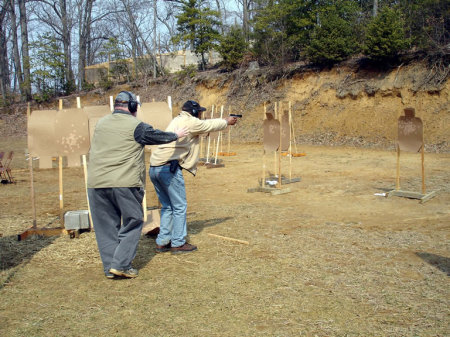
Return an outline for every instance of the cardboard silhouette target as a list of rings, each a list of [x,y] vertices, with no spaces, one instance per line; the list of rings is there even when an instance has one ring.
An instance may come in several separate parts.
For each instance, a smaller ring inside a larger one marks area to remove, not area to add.
[[[151,125],[155,129],[165,130],[171,121],[172,119],[172,112],[167,102],[149,102],[141,104],[143,105],[138,108],[137,117],[141,121]]]
[[[27,127],[28,131],[28,150],[31,158],[34,157],[39,157],[39,168],[52,168],[52,157],[56,156],[58,152],[55,142],[55,125],[54,121],[56,116],[57,110],[38,110],[30,114]]]
[[[420,151],[422,147],[423,143],[423,124],[421,119],[415,116],[415,110],[411,108],[404,109],[405,114],[404,116],[400,116],[398,120],[398,145],[401,151],[415,152],[416,153]]]
[[[397,196],[418,199],[423,203],[433,198],[437,193],[433,192],[426,194],[425,179],[424,152],[423,123],[421,119],[415,116],[415,108],[404,108],[404,116],[400,116],[398,120],[397,160],[396,189],[388,192],[387,196]],[[422,176],[422,193],[400,190],[400,155],[401,151],[404,151],[416,153],[421,152]]]
[[[88,116],[83,109],[64,109],[57,112],[55,119],[55,138],[58,152],[56,153],[60,156],[66,156],[68,161],[68,167],[77,167],[81,165],[80,156],[88,153],[90,144],[90,138],[88,124]]]
[[[265,151],[277,151],[279,147],[280,133],[280,123],[276,118],[275,120],[271,113],[266,113],[266,118],[263,123],[263,143]]]
[[[111,113],[111,111],[109,107],[104,105],[102,106],[95,106],[83,107],[83,109],[87,115],[88,119],[88,124],[90,141],[92,141],[93,133],[94,135],[95,126],[99,119]]]
[[[274,118],[272,113],[267,113],[265,104],[264,106],[265,118],[263,122],[263,146],[264,150],[263,157],[263,172],[259,187],[248,189],[247,192],[269,192],[273,195],[288,193],[290,192],[290,188],[281,189],[281,185],[299,181],[301,178],[287,179],[281,175],[281,150],[288,150],[290,146],[290,134],[289,115],[285,113],[281,115],[281,122],[277,119]],[[273,151],[275,152],[275,159],[278,159],[278,175],[270,175],[266,178],[266,152]],[[280,151],[277,158],[276,151]],[[275,104],[275,113],[277,110]]]

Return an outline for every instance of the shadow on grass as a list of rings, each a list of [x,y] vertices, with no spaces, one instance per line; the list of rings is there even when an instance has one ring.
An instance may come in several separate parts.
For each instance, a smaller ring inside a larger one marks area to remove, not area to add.
[[[212,219],[198,220],[190,222],[188,222],[188,232],[191,232],[192,234],[196,234],[200,232],[205,228],[215,226],[219,224],[227,221],[233,218],[231,217],[225,217],[221,218],[216,218]]]
[[[450,276],[450,258],[445,257],[429,253],[421,252],[417,252],[416,255],[418,256],[426,262],[433,266]]]
[[[17,236],[12,236],[0,237],[0,272],[12,270],[7,274],[6,278],[1,280],[0,289],[12,278],[18,269],[16,267],[28,263],[35,254],[51,244],[58,236],[47,237],[39,236],[32,236],[26,240],[20,241],[17,240]]]
[[[160,231],[153,231],[152,235],[143,235],[140,240],[137,253],[135,258],[133,262],[134,267],[138,269],[142,268],[149,263],[156,254],[155,251],[156,245],[155,241],[157,234]],[[196,234],[200,232],[205,228],[214,226],[233,218],[231,217],[222,217],[224,218],[219,218],[200,220],[192,221],[187,223],[188,230],[188,234]]]

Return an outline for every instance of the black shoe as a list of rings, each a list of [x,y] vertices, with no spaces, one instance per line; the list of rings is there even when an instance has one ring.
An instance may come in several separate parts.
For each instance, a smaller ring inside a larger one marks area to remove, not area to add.
[[[173,247],[170,249],[172,254],[188,253],[197,250],[197,246],[187,243],[185,243],[185,244],[179,247]]]
[[[126,270],[119,270],[112,268],[109,271],[110,273],[115,275],[118,276],[128,278],[134,278],[138,276],[138,270],[133,268],[130,268]]]

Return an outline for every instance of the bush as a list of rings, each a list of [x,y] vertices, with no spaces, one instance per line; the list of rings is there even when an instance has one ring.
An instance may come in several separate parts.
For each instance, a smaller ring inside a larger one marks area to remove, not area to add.
[[[220,54],[223,60],[221,63],[227,70],[231,70],[235,69],[242,63],[244,55],[246,51],[248,46],[245,40],[243,29],[237,26],[233,26],[230,30],[220,41],[220,45],[216,49]]]
[[[370,58],[377,61],[393,60],[397,57],[399,53],[407,48],[409,41],[405,36],[404,29],[404,21],[401,14],[398,10],[385,6],[378,15],[369,23],[366,34],[364,47],[363,48],[364,53]]]
[[[316,26],[312,34],[312,37],[310,43],[306,48],[306,54],[310,60],[314,63],[322,65],[330,65],[347,59],[350,55],[358,53],[359,49],[359,46],[357,42],[353,21],[345,18],[341,17],[336,9],[332,9],[321,16],[321,24]]]

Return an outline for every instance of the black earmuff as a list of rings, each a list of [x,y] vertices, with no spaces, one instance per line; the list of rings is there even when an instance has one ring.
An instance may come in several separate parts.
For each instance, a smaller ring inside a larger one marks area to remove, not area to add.
[[[191,111],[191,115],[194,117],[198,118],[199,114],[199,111],[194,107],[198,104],[194,101],[190,101],[193,107]]]
[[[131,113],[135,113],[137,110],[138,103],[133,97],[131,93],[127,91],[121,91],[128,94],[129,98],[128,105],[128,109],[130,112]]]

